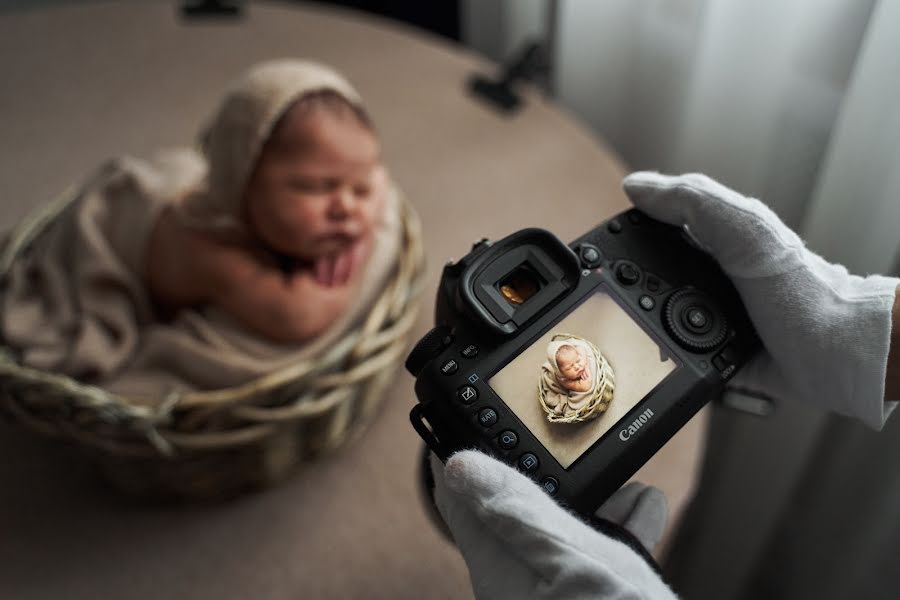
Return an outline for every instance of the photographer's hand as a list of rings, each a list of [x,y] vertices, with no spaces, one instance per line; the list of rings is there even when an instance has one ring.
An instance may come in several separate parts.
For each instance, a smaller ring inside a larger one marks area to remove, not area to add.
[[[506,465],[477,451],[462,451],[450,457],[445,466],[433,458],[432,467],[435,477],[435,501],[467,563],[476,597],[489,599],[560,598],[675,599],[674,595],[645,559],[625,544],[599,532],[562,508],[534,482]],[[666,512],[665,498],[659,490],[630,483],[617,492],[598,512],[598,516],[623,526],[645,546],[654,547],[662,533]]]
[[[802,240],[759,200],[745,197],[702,175],[692,174],[675,177],[640,171],[625,178],[624,189],[636,207],[657,220],[686,227],[698,243],[713,256],[735,284],[766,350],[738,373],[731,383],[781,398],[799,397],[860,420],[879,430],[899,398],[893,375],[888,379],[890,396],[885,395],[886,377],[899,369],[888,367],[893,310],[899,279],[875,275],[864,277],[849,274],[843,266],[832,264],[806,248]]]

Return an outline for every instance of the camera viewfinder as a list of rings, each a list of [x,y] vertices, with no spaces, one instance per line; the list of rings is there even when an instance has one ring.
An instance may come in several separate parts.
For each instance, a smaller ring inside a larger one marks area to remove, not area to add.
[[[540,276],[524,264],[522,264],[515,269],[498,283],[498,288],[501,294],[506,301],[515,306],[522,305],[539,291],[545,283],[541,280]]]

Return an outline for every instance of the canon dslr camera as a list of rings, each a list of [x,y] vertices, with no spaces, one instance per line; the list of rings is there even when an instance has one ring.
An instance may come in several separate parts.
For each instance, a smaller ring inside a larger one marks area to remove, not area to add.
[[[419,402],[409,415],[416,431],[442,461],[458,449],[475,448],[494,456],[536,479],[549,495],[582,514],[591,514],[721,389],[761,346],[734,287],[712,258],[695,245],[687,231],[658,222],[635,210],[628,210],[567,245],[545,229],[523,229],[495,243],[482,239],[463,259],[445,266],[437,295],[435,328],[422,338],[407,359],[406,368],[417,378],[415,388]]]

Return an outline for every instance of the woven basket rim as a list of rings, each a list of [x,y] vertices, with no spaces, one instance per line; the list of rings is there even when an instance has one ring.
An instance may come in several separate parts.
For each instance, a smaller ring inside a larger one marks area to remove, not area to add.
[[[374,370],[397,364],[406,345],[406,337],[414,325],[425,272],[425,263],[420,221],[407,198],[397,190],[401,220],[401,247],[394,270],[368,315],[323,356],[310,357],[262,375],[240,385],[210,390],[171,392],[155,407],[126,395],[111,392],[98,385],[85,383],[63,374],[34,368],[18,363],[9,347],[0,342],[0,375],[8,396],[10,383],[20,390],[40,391],[40,397],[59,396],[79,410],[98,415],[100,419],[136,432],[162,454],[172,454],[175,445],[185,447],[228,446],[222,439],[240,437],[235,431],[176,432],[168,428],[176,414],[191,413],[200,419],[224,410],[237,411],[237,416],[248,423],[245,444],[266,437],[284,421],[314,417],[323,414],[341,402],[341,394],[331,393],[335,387],[361,385],[372,377]],[[62,194],[24,219],[12,229],[0,254],[0,282],[4,281],[16,260],[59,214],[80,197],[81,187],[71,186]],[[33,428],[52,434],[71,427],[65,422],[45,422],[28,414],[21,398],[0,397],[0,406],[5,405],[13,415]],[[281,406],[257,406],[252,402],[267,393],[273,393],[305,380],[313,392]],[[79,440],[94,446],[119,445],[102,437]],[[79,437],[80,432],[68,431],[69,437]]]

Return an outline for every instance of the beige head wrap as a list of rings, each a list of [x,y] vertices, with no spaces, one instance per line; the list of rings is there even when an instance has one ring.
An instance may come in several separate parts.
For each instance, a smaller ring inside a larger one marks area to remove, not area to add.
[[[241,228],[241,202],[248,181],[262,148],[280,117],[296,102],[306,95],[316,91],[329,90],[336,92],[356,106],[362,106],[362,99],[348,81],[335,71],[323,65],[309,61],[285,59],[260,63],[234,83],[211,122],[201,135],[201,147],[208,166],[206,190],[187,197],[181,207],[182,216],[193,225],[212,228]]]

